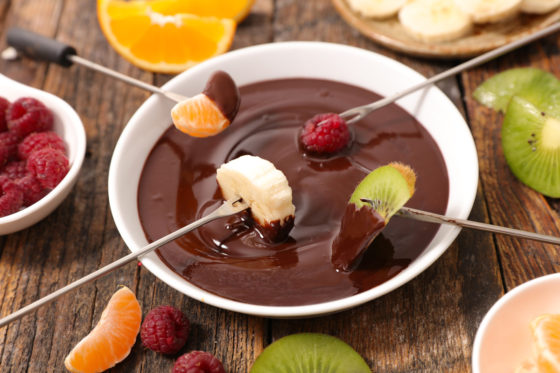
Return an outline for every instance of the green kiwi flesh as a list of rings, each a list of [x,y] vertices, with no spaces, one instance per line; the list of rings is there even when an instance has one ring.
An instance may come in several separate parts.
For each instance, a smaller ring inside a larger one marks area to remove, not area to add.
[[[474,91],[473,96],[482,104],[498,111],[506,112],[507,108],[512,97],[515,96],[521,97],[530,102],[539,109],[548,113],[554,116],[560,116],[560,82],[554,75],[539,69],[533,68],[515,68],[507,70],[496,75],[487,80]]]
[[[510,168],[517,178],[530,187],[547,196],[556,198],[560,197],[560,116],[550,114],[537,107],[528,100],[520,97],[513,97],[508,105],[502,128],[502,144],[505,157]]]
[[[279,339],[267,347],[258,357],[251,368],[249,373],[363,373],[371,373],[370,369],[362,357],[350,346],[338,338],[324,334],[312,333],[301,333],[287,336]]]
[[[384,218],[387,223],[392,216],[409,200],[414,191],[415,176],[412,170],[407,166],[393,163],[385,166],[378,167],[367,175],[359,184],[351,196],[349,202],[355,204],[357,209],[366,206],[373,207],[374,210]]]

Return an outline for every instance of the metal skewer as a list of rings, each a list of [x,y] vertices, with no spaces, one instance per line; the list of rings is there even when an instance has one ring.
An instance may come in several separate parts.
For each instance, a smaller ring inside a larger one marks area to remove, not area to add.
[[[556,244],[560,244],[560,237],[551,236],[527,231],[499,226],[478,222],[462,219],[453,218],[429,212],[408,207],[402,207],[397,213],[398,216],[409,218],[416,220],[440,224],[446,224],[483,231],[495,233],[547,243]]]
[[[349,124],[357,122],[375,110],[379,109],[409,94],[454,75],[498,57],[538,39],[549,35],[560,30],[560,22],[556,22],[548,27],[498,48],[485,53],[456,66],[408,88],[402,91],[374,102],[372,103],[350,109],[339,114]]]
[[[247,204],[241,201],[226,201],[218,208],[208,215],[157,240],[146,246],[138,251],[131,253],[85,276],[80,279],[69,284],[5,317],[0,320],[0,328],[18,319],[40,307],[53,301],[63,295],[74,289],[91,282],[118,268],[135,260],[193,230],[207,223],[216,219],[233,215],[248,208]]]
[[[20,54],[39,60],[43,60],[56,63],[62,66],[67,67],[75,63],[109,76],[134,86],[163,96],[178,103],[188,98],[177,93],[168,91],[118,72],[78,56],[75,48],[58,41],[24,29],[14,27],[8,30],[6,39],[10,47],[2,52],[2,59],[15,59]]]

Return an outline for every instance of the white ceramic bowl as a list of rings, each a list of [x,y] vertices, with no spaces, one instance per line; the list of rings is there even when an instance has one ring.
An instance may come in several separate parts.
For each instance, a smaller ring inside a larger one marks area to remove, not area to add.
[[[20,97],[33,97],[43,102],[54,113],[54,126],[53,130],[61,136],[65,143],[70,164],[70,168],[66,176],[57,186],[38,202],[16,213],[0,218],[0,235],[12,233],[29,227],[49,215],[65,198],[70,192],[76,181],[85,156],[86,146],[86,136],[82,121],[72,107],[61,99],[49,93],[19,83],[0,74],[0,95],[13,102]]]
[[[293,77],[321,78],[344,82],[386,95],[390,95],[425,79],[420,74],[393,60],[371,52],[348,46],[317,42],[288,42],[255,46],[228,53],[200,64],[176,77],[166,84],[164,88],[190,96],[200,93],[211,73],[219,69],[227,71],[239,85],[266,80]],[[151,96],[139,109],[129,121],[116,146],[109,171],[109,197],[111,209],[117,227],[130,250],[136,251],[147,244],[139,219],[137,207],[137,188],[144,161],[158,138],[169,127],[172,102],[158,96]],[[464,120],[453,104],[440,90],[434,87],[410,95],[397,102],[406,110],[420,120],[431,134],[442,151],[447,167],[450,180],[450,192],[447,211],[448,215],[463,218],[468,217],[475,197],[478,178],[478,166],[476,152],[472,136]],[[154,252],[141,260],[144,266],[169,285],[188,296],[218,307],[243,313],[271,317],[298,317],[324,314],[342,310],[361,304],[385,294],[409,281],[429,266],[448,248],[459,232],[458,227],[442,226],[427,249],[403,271],[388,281],[372,289],[347,298],[314,305],[284,307],[264,306],[240,303],[207,292],[189,283],[168,268]]]
[[[560,274],[551,274],[527,282],[513,289],[507,293],[494,304],[483,319],[478,329],[473,347],[472,362],[472,369],[474,373],[508,373],[515,372],[518,366],[531,357],[533,345],[530,327],[531,321],[538,316],[549,313],[554,314],[560,314]]]

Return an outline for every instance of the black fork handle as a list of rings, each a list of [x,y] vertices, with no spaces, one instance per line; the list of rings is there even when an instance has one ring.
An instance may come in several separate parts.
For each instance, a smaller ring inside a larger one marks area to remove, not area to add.
[[[72,61],[68,57],[77,53],[74,47],[25,29],[14,27],[8,30],[6,39],[8,45],[14,48],[20,53],[33,59],[51,62],[67,67],[72,66]]]

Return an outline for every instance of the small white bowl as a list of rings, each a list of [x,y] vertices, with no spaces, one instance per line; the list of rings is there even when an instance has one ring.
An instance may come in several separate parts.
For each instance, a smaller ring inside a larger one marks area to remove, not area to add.
[[[44,197],[34,204],[16,213],[0,218],[0,235],[12,233],[29,227],[49,215],[64,199],[68,195],[76,181],[85,156],[86,146],[86,136],[82,121],[72,107],[61,99],[49,93],[25,85],[10,79],[0,73],[0,95],[12,102],[21,97],[33,97],[44,103],[54,113],[54,131],[61,136],[65,143],[70,165],[68,173],[60,183]]]
[[[560,314],[560,274],[550,274],[527,282],[509,291],[493,305],[481,322],[474,341],[472,359],[472,369],[474,373],[513,373],[525,361],[532,356],[532,339],[530,324],[533,319],[543,314]]]
[[[322,42],[287,42],[255,46],[231,52],[200,64],[175,77],[163,87],[190,97],[202,91],[210,75],[218,69],[230,73],[238,85],[274,79],[291,78],[315,78],[343,82],[388,96],[426,79],[418,73],[394,60],[359,48]],[[145,160],[155,143],[171,123],[170,113],[173,103],[162,97],[154,95],[143,104],[128,122],[115,148],[109,171],[109,198],[111,210],[118,230],[131,251],[136,251],[148,244],[139,220],[137,201],[138,183]],[[450,184],[447,214],[459,218],[467,218],[475,198],[478,180],[478,163],[473,138],[463,118],[454,105],[437,87],[431,87],[407,96],[398,101],[399,105],[420,121],[432,136],[442,152],[447,168]],[[154,252],[144,256],[142,262],[153,274],[177,290],[193,298],[218,307],[238,312],[268,317],[296,317],[313,316],[335,312],[362,304],[389,292],[409,281],[431,265],[446,250],[456,237],[461,229],[450,226],[442,226],[430,244],[418,258],[397,275],[379,286],[346,298],[314,305],[277,307],[240,303],[208,292],[189,283],[166,266]]]

